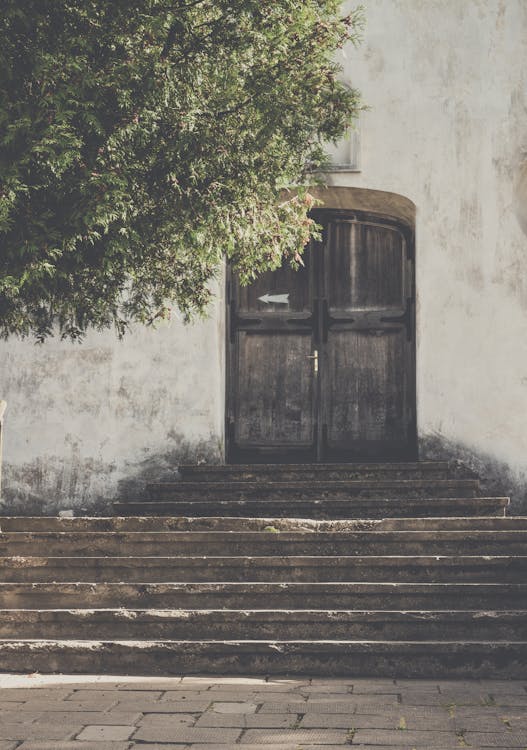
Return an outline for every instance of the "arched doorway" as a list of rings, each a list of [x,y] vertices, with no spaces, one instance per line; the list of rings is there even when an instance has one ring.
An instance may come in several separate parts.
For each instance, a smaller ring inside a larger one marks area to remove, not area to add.
[[[239,286],[234,275],[228,279],[227,461],[234,462],[390,461],[416,459],[415,324],[415,279],[414,206],[409,200],[394,194],[348,188],[330,188],[320,192],[325,204],[313,214],[323,229],[321,241],[312,243],[304,255],[305,266],[296,272],[287,267],[263,275],[247,288]]]

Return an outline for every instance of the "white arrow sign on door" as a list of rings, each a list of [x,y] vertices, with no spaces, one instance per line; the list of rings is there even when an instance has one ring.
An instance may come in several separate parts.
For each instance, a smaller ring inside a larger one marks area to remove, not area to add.
[[[267,293],[259,298],[258,299],[267,304],[271,303],[280,304],[289,304],[289,293],[285,294],[278,294],[272,295]]]

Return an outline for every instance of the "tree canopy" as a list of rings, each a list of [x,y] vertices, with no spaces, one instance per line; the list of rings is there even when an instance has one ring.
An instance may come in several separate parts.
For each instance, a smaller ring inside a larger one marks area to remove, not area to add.
[[[79,338],[86,329],[116,326],[122,334],[131,321],[150,322],[167,315],[172,304],[187,317],[206,308],[210,296],[209,283],[228,256],[245,282],[287,260],[295,263],[315,228],[308,214],[312,202],[308,190],[311,172],[324,162],[323,142],[339,138],[360,109],[359,93],[341,83],[334,53],[348,41],[357,42],[363,18],[360,8],[343,18],[339,0],[3,0],[0,24],[0,335],[33,335],[41,341],[56,331],[64,337]]]

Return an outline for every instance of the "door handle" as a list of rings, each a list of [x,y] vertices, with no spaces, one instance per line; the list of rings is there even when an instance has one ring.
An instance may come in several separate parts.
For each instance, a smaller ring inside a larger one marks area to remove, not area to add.
[[[312,359],[313,360],[314,372],[318,374],[318,350],[314,350],[314,353],[311,355],[306,355],[306,358]]]

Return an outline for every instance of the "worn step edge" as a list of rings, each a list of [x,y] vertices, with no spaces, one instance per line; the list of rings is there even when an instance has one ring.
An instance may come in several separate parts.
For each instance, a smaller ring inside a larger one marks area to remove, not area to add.
[[[257,531],[248,530],[238,531],[212,530],[200,531],[84,531],[80,532],[64,531],[10,531],[0,533],[0,541],[49,541],[53,540],[78,542],[85,539],[94,540],[113,540],[121,543],[128,540],[132,542],[139,541],[160,542],[167,541],[195,543],[201,541],[231,541],[235,540],[253,542],[288,542],[305,541],[309,543],[319,541],[352,541],[364,539],[393,540],[418,540],[431,541],[435,539],[451,539],[458,540],[475,538],[490,541],[497,538],[509,541],[517,539],[527,539],[527,529],[512,529],[508,528],[499,530],[463,529],[414,529],[388,530],[369,528],[335,531],[311,531],[307,533],[303,530],[288,530],[277,534],[264,529]]]
[[[176,481],[147,483],[147,489],[158,492],[173,491],[181,492],[195,490],[201,492],[240,490],[250,491],[295,490],[344,490],[357,488],[374,489],[393,489],[441,487],[466,488],[479,488],[479,480],[474,478],[428,479],[394,479],[344,480],[299,480],[267,482],[263,484],[257,481],[250,481],[238,482],[232,481],[190,482],[182,480]]]
[[[353,463],[348,462],[322,463],[289,463],[215,464],[180,464],[177,472],[196,472],[219,471],[223,472],[238,471],[242,472],[251,471],[274,472],[282,470],[286,471],[291,470],[305,471],[346,470],[388,470],[392,471],[418,469],[428,470],[433,469],[444,469],[460,467],[469,470],[465,465],[460,462],[442,461],[432,461],[386,462],[382,463],[371,462]]]
[[[388,556],[397,555],[412,556],[421,555],[488,556],[523,555],[527,553],[527,530],[507,530],[496,531],[388,531],[318,532],[314,533],[288,532],[273,533],[269,532],[122,532],[117,533],[93,532],[76,533],[52,532],[11,532],[0,535],[0,555],[5,556],[30,556],[44,553],[48,556],[121,556],[124,549],[130,557],[157,556],[163,552],[168,556],[274,556],[327,555]]]
[[[142,531],[209,531],[213,530],[228,531],[265,531],[267,526],[280,530],[309,532],[322,531],[387,530],[476,530],[527,529],[527,516],[459,516],[406,518],[402,517],[373,519],[365,518],[329,520],[267,516],[256,517],[238,516],[215,516],[184,516],[162,517],[155,516],[65,517],[43,516],[8,516],[0,517],[0,530],[7,532],[56,531]]]
[[[241,591],[245,588],[249,591],[260,589],[262,593],[275,589],[279,591],[299,591],[303,589],[307,591],[350,590],[354,588],[358,590],[389,591],[453,590],[458,591],[481,590],[498,591],[502,589],[527,593],[527,582],[515,583],[431,582],[389,582],[380,582],[217,582],[169,582],[157,583],[139,582],[135,583],[111,582],[78,582],[12,583],[0,582],[0,591],[29,590],[39,591],[52,590],[72,591],[95,590],[105,587],[112,588],[149,589],[175,590],[222,591],[226,590]]]
[[[426,610],[387,611],[369,610],[360,611],[340,610],[164,610],[107,609],[0,610],[0,639],[40,638],[44,628],[48,639],[108,639],[129,640],[143,637],[146,631],[152,640],[179,639],[193,640],[230,639],[235,635],[238,640],[272,639],[361,640],[428,640],[446,641],[458,639],[486,640],[524,641],[526,632],[527,610],[495,611],[462,611],[458,612]]]
[[[447,497],[437,496],[415,497],[368,497],[324,498],[311,498],[304,500],[296,500],[292,497],[291,502],[297,505],[315,506],[319,504],[340,506],[345,503],[355,506],[368,508],[376,505],[387,507],[398,506],[401,510],[407,507],[415,507],[428,506],[429,510],[443,506],[481,506],[494,503],[499,505],[506,506],[510,503],[510,498],[505,496],[478,496],[472,497]],[[229,505],[254,504],[266,508],[275,504],[280,505],[284,500],[254,499],[239,499],[203,498],[203,492],[200,500],[188,500],[177,498],[173,500],[145,499],[134,498],[116,501],[114,506],[125,505],[142,504],[146,507],[156,504],[171,503],[172,507],[176,508],[183,504],[196,505],[208,505],[212,506],[218,504],[220,508]]]
[[[389,583],[384,582],[344,582],[222,583],[107,583],[0,583],[0,609],[60,609],[103,607],[133,609],[137,608],[226,609],[320,609],[395,610],[450,609],[454,610],[479,609],[516,609],[527,600],[527,583],[416,583],[412,582]]]
[[[0,557],[0,567],[4,583],[75,582],[135,583],[158,582],[285,582],[379,582],[388,580],[430,582],[464,581],[469,582],[513,582],[524,578],[527,571],[527,555],[501,555],[367,556],[342,555],[324,556],[297,555],[293,556],[199,556],[177,557],[161,556],[139,557],[54,557],[22,556]]]
[[[295,516],[299,518],[310,517],[314,520],[321,516],[328,518],[356,520],[363,519],[384,520],[390,517],[399,518],[406,516],[412,518],[455,517],[462,511],[464,518],[481,516],[504,517],[510,502],[509,497],[497,498],[469,497],[465,498],[410,498],[400,499],[362,498],[297,500],[288,498],[287,504],[282,500],[235,500],[192,500],[180,499],[158,500],[131,500],[114,502],[112,507],[117,515],[124,516],[180,516],[235,517],[245,515],[256,517],[275,515],[291,519]]]
[[[307,567],[344,565],[357,566],[390,566],[398,569],[408,565],[424,567],[446,565],[456,567],[470,564],[486,567],[493,564],[527,564],[527,555],[438,555],[290,555],[265,556],[251,555],[236,556],[224,555],[196,556],[178,556],[156,555],[138,557],[131,555],[104,557],[36,555],[14,556],[0,556],[0,567],[11,568],[69,567],[76,564],[94,567],[103,565],[109,568],[118,567],[140,567],[172,565],[176,567],[196,566],[205,567],[223,566],[240,568],[249,565],[267,567],[303,565]]]
[[[428,641],[415,642],[361,641],[223,641],[120,641],[64,640],[4,640],[0,641],[0,670],[7,672],[43,672],[142,674],[305,674],[333,676],[396,676],[400,677],[433,676],[466,676],[468,670],[473,677],[524,678],[527,661],[527,642],[459,641],[444,642]]]

